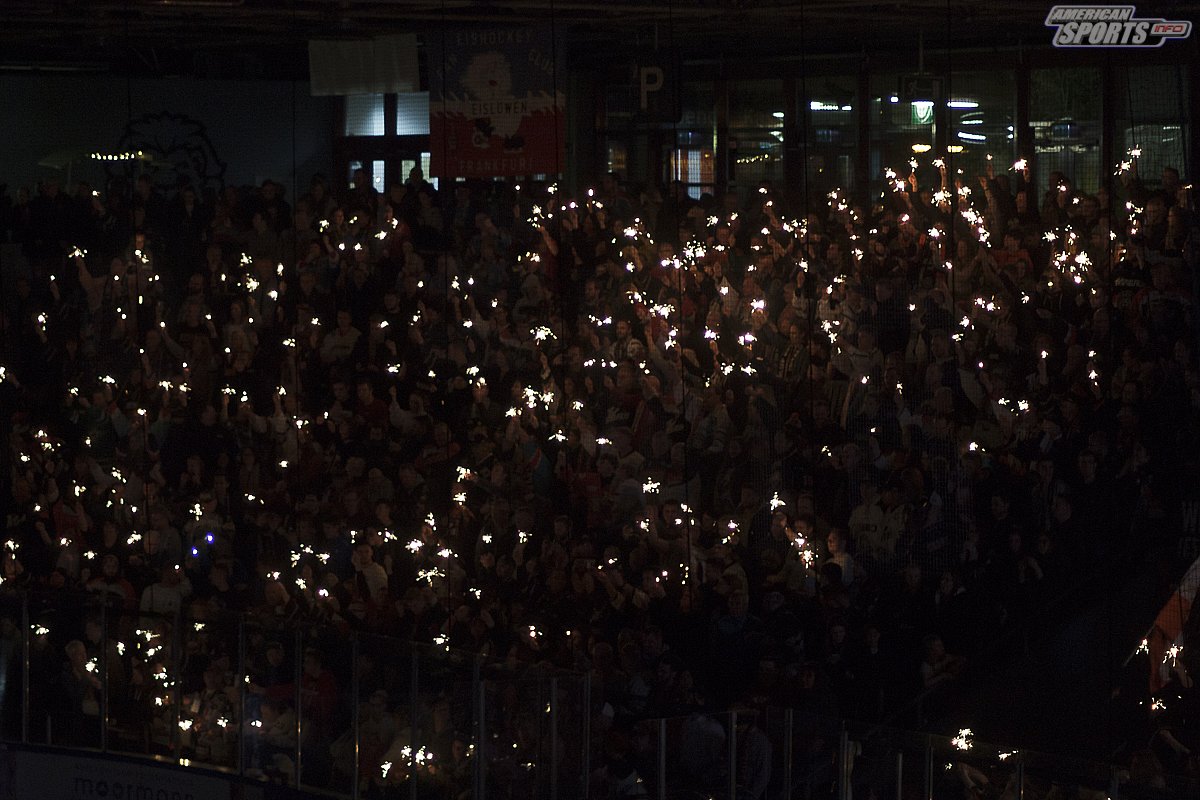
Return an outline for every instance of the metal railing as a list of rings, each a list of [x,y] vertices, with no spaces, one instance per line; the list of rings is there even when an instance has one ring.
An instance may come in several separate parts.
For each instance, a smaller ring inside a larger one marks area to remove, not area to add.
[[[633,779],[644,784],[648,800],[848,800],[865,797],[901,800],[974,797],[991,797],[1018,800],[1047,797],[1158,798],[1200,796],[1200,784],[1195,776],[1136,773],[1116,765],[1002,747],[978,740],[969,730],[950,737],[855,722],[808,713],[799,709],[747,708],[721,713],[644,720],[634,725],[632,762],[644,766]]]
[[[593,715],[588,674],[492,660],[441,645],[417,644],[379,635],[250,616],[190,618],[120,609],[91,594],[0,593],[0,742],[138,757],[339,797],[456,798],[577,798],[642,795],[659,800],[747,800],[962,797],[972,792],[1018,800],[1086,789],[1117,797],[1200,796],[1195,777],[1148,772],[983,743],[970,735],[943,736],[833,718],[799,708],[741,707],[717,713],[616,721],[623,737],[600,737],[605,714]]]
[[[342,797],[485,797],[574,798],[588,795],[589,760],[588,675],[500,662],[444,646],[412,643],[380,635],[238,615],[191,618],[126,610],[93,595],[14,593],[0,594],[0,741],[141,757]]]

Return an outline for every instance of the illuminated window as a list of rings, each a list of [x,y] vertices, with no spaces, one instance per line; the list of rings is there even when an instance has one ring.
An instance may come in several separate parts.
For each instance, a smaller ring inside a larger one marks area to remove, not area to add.
[[[1115,158],[1124,160],[1128,151],[1136,147],[1142,152],[1138,160],[1138,176],[1147,186],[1156,187],[1160,184],[1163,169],[1169,167],[1176,169],[1185,177],[1185,162],[1190,131],[1187,124],[1188,114],[1184,107],[1188,90],[1186,70],[1175,65],[1132,67],[1119,73],[1115,95],[1117,99]]]
[[[1036,157],[1034,183],[1041,190],[1047,187],[1051,171],[1061,171],[1082,191],[1095,192],[1102,175],[1100,160],[1102,91],[1100,70],[1095,68],[1035,69],[1031,74],[1030,124],[1033,128]]]
[[[397,135],[428,135],[430,131],[429,121],[430,103],[428,92],[416,92],[414,93],[401,93],[397,95]]]
[[[345,97],[345,113],[344,136],[382,136],[385,132],[384,105],[384,97],[381,93],[371,95],[353,95]]]
[[[729,172],[731,187],[736,187],[744,200],[754,188],[767,181],[777,182],[783,178],[783,144],[782,79],[729,82],[729,143],[730,155]]]
[[[857,147],[858,115],[855,108],[858,78],[851,76],[810,77],[806,82],[797,82],[797,139],[793,151],[801,161],[807,156],[806,175],[814,194],[827,192],[835,188],[850,188],[855,180],[854,163]],[[802,127],[806,121],[808,126],[807,131]]]
[[[964,183],[977,188],[977,177],[987,173],[987,156],[991,155],[995,174],[1005,173],[1017,158],[1014,122],[1016,103],[1016,74],[1007,70],[995,71],[954,73],[951,80],[947,116],[950,127],[947,143],[951,150],[947,164],[956,171],[961,169]]]
[[[385,179],[386,173],[384,160],[374,160],[372,163],[372,171],[371,176],[373,188],[378,192],[383,192],[386,188]]]
[[[671,179],[686,184],[688,195],[697,200],[705,192],[710,193],[714,192],[714,162],[712,150],[706,149],[677,149],[671,153]]]

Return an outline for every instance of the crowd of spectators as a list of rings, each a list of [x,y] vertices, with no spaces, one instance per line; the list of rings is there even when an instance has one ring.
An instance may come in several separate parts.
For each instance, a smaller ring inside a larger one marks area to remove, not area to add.
[[[489,657],[507,677],[538,667],[591,673],[592,796],[640,796],[659,776],[647,718],[680,718],[681,747],[670,763],[673,785],[701,791],[728,784],[719,754],[727,732],[710,712],[740,709],[738,782],[747,799],[778,791],[781,772],[752,710],[792,708],[809,720],[800,739],[810,782],[826,780],[835,735],[820,719],[884,720],[920,694],[935,707],[995,639],[1098,568],[1135,534],[1151,536],[1197,443],[1200,388],[1194,328],[1195,237],[1179,175],[1167,169],[1152,190],[1130,169],[1119,183],[1085,193],[1059,172],[1035,187],[1028,164],[969,180],[938,162],[890,181],[864,205],[841,189],[804,199],[769,186],[694,199],[683,186],[636,192],[611,175],[575,196],[545,182],[431,185],[417,169],[379,195],[361,171],[343,192],[318,176],[289,203],[278,183],[206,193],[185,185],[165,193],[147,177],[62,189],[51,179],[0,204],[2,239],[18,244],[30,269],[4,272],[1,401],[5,420],[3,596],[11,623],[20,597],[34,597],[35,738],[94,744],[102,712],[117,737],[151,750],[283,777],[301,757],[306,785],[347,786],[355,764],[345,737],[355,715],[365,731],[358,781],[383,794],[418,778],[448,797],[470,797],[471,704],[446,687],[418,707],[380,636]],[[488,774],[497,794],[528,797],[536,746],[515,688],[488,724],[511,766]],[[3,708],[10,726],[17,690],[9,679]],[[3,650],[15,676],[20,648]],[[346,641],[366,641],[355,664]],[[73,593],[84,612],[63,615]]]

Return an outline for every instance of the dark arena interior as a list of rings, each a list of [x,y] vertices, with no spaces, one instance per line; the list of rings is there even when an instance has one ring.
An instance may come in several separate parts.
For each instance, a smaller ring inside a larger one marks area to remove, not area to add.
[[[249,800],[300,797],[426,800],[1167,800],[1200,796],[1200,610],[1200,346],[1195,120],[1200,112],[1200,3],[1060,5],[1048,0],[2,0],[0,29],[0,796],[10,799]]]

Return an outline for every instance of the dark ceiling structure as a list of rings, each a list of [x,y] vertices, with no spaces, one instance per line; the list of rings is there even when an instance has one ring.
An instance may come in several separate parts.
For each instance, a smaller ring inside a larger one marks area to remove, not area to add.
[[[914,50],[919,29],[929,47],[945,39],[948,17],[955,41],[972,47],[1046,41],[1043,21],[1051,0],[898,0],[880,3],[867,0],[562,0],[3,0],[0,4],[0,70],[112,71],[147,76],[189,75],[203,77],[303,77],[307,67],[305,43],[311,38],[363,38],[395,33],[437,34],[440,29],[553,23],[567,39],[573,59],[601,60],[616,47],[667,47],[672,40],[683,58],[704,58],[799,54],[803,42],[811,53]],[[1166,4],[1173,13],[1200,9],[1200,4]]]

